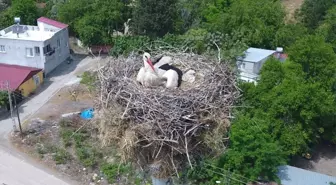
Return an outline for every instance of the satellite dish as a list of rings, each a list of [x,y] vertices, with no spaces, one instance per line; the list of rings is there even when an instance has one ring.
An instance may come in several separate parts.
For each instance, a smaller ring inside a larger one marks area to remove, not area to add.
[[[15,17],[14,20],[15,23],[18,24],[20,23],[20,17]]]

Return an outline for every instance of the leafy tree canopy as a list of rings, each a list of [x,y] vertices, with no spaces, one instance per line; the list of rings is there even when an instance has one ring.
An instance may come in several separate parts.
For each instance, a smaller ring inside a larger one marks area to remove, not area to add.
[[[313,29],[317,28],[320,23],[323,19],[326,14],[327,10],[334,5],[335,5],[335,1],[333,0],[305,0],[301,7],[301,8],[297,16],[297,17],[306,27],[310,29]]]
[[[158,36],[161,37],[168,33],[172,33],[174,30],[174,21],[177,20],[178,9],[177,8],[177,0],[137,0],[134,8],[133,17],[133,28],[137,34],[145,34],[149,36],[154,37]]]

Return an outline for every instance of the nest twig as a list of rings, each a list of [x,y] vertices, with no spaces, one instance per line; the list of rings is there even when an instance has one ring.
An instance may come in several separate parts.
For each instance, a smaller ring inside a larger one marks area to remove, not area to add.
[[[239,94],[234,75],[227,63],[219,63],[212,59],[198,55],[182,53],[164,53],[173,57],[174,64],[185,71],[191,69],[196,70],[196,81],[192,83],[182,82],[181,89],[167,89],[163,87],[145,88],[135,81],[137,73],[142,66],[141,56],[134,55],[127,58],[121,57],[113,60],[105,67],[99,70],[99,93],[100,109],[102,110],[100,131],[103,143],[108,145],[117,140],[119,144],[123,160],[132,160],[143,168],[149,168],[154,176],[161,178],[170,176],[181,168],[185,162],[192,164],[194,156],[220,152],[224,152],[226,140],[225,136],[229,122],[230,109]]]

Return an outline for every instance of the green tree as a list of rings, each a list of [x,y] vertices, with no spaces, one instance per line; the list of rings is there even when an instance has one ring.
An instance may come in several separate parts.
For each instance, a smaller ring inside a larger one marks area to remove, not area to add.
[[[273,43],[273,47],[283,47],[286,49],[284,50],[289,49],[290,46],[297,40],[303,37],[305,37],[308,33],[308,31],[306,27],[305,27],[301,24],[287,24],[279,29],[276,33],[274,42]]]
[[[4,11],[6,9],[10,6],[11,2],[10,0],[0,0],[0,12]]]
[[[8,101],[8,94],[6,92],[2,91],[0,91],[0,107],[5,106],[7,105]]]
[[[314,29],[317,28],[320,23],[323,19],[326,14],[327,10],[334,5],[335,5],[335,1],[333,0],[305,0],[301,7],[300,11],[298,13],[297,17],[306,27],[310,29]]]
[[[336,55],[333,50],[333,48],[330,44],[326,43],[322,37],[316,36],[308,36],[299,40],[290,48],[288,53],[290,58],[292,62],[300,64],[302,66],[302,70],[305,72],[307,80],[311,80],[313,82],[317,81],[324,85],[327,89],[331,89],[335,85],[336,79],[335,75],[336,73]]]
[[[10,9],[9,9],[11,17],[11,20],[14,21],[14,17],[20,17],[21,19],[21,23],[23,24],[30,25],[34,25],[36,24],[36,20],[39,16],[39,12],[35,1],[33,0],[12,0],[12,5]]]
[[[275,37],[276,32],[284,23],[285,12],[281,5],[280,1],[259,0],[249,1],[251,0],[246,0],[226,1],[222,0],[221,6],[212,5],[208,7],[208,9],[203,12],[209,12],[204,15],[206,21],[205,21],[204,25],[212,30],[215,30],[220,32],[229,34],[231,33],[238,32],[245,36],[248,45],[257,47],[270,48],[272,47],[271,43],[272,43]],[[215,25],[214,27],[207,25]]]
[[[240,115],[238,119],[233,122],[230,133],[230,147],[226,154],[224,155],[220,165],[225,169],[232,169],[234,173],[240,174],[252,180],[256,180],[261,177],[267,180],[272,180],[276,179],[277,167],[282,164],[285,164],[287,157],[278,141],[269,133],[269,120],[247,117],[249,116]]]
[[[324,20],[321,24],[317,29],[317,34],[322,36],[324,37],[326,42],[331,43],[334,49],[335,52],[336,50],[336,6],[333,6],[332,8],[328,10]]]
[[[177,0],[137,0],[134,8],[132,25],[135,32],[139,34],[145,34],[152,37],[157,37],[157,36],[161,37],[168,33],[174,33],[174,22],[177,18],[178,13],[177,10]]]
[[[69,24],[72,30],[77,35],[78,35],[84,44],[89,46],[95,44],[99,44],[108,43],[112,34],[113,30],[119,30],[123,27],[124,19],[126,18],[123,13],[127,12],[127,6],[120,1],[116,0],[104,1],[106,0],[98,0],[94,1],[86,0],[74,0],[66,3],[62,3],[57,6],[59,11],[57,15],[59,20]]]

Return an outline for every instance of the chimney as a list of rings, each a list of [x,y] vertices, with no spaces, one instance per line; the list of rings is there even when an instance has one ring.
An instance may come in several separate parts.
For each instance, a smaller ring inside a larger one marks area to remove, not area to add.
[[[280,59],[281,55],[283,52],[283,48],[281,47],[277,47],[276,49],[276,53],[275,54],[277,59]]]

